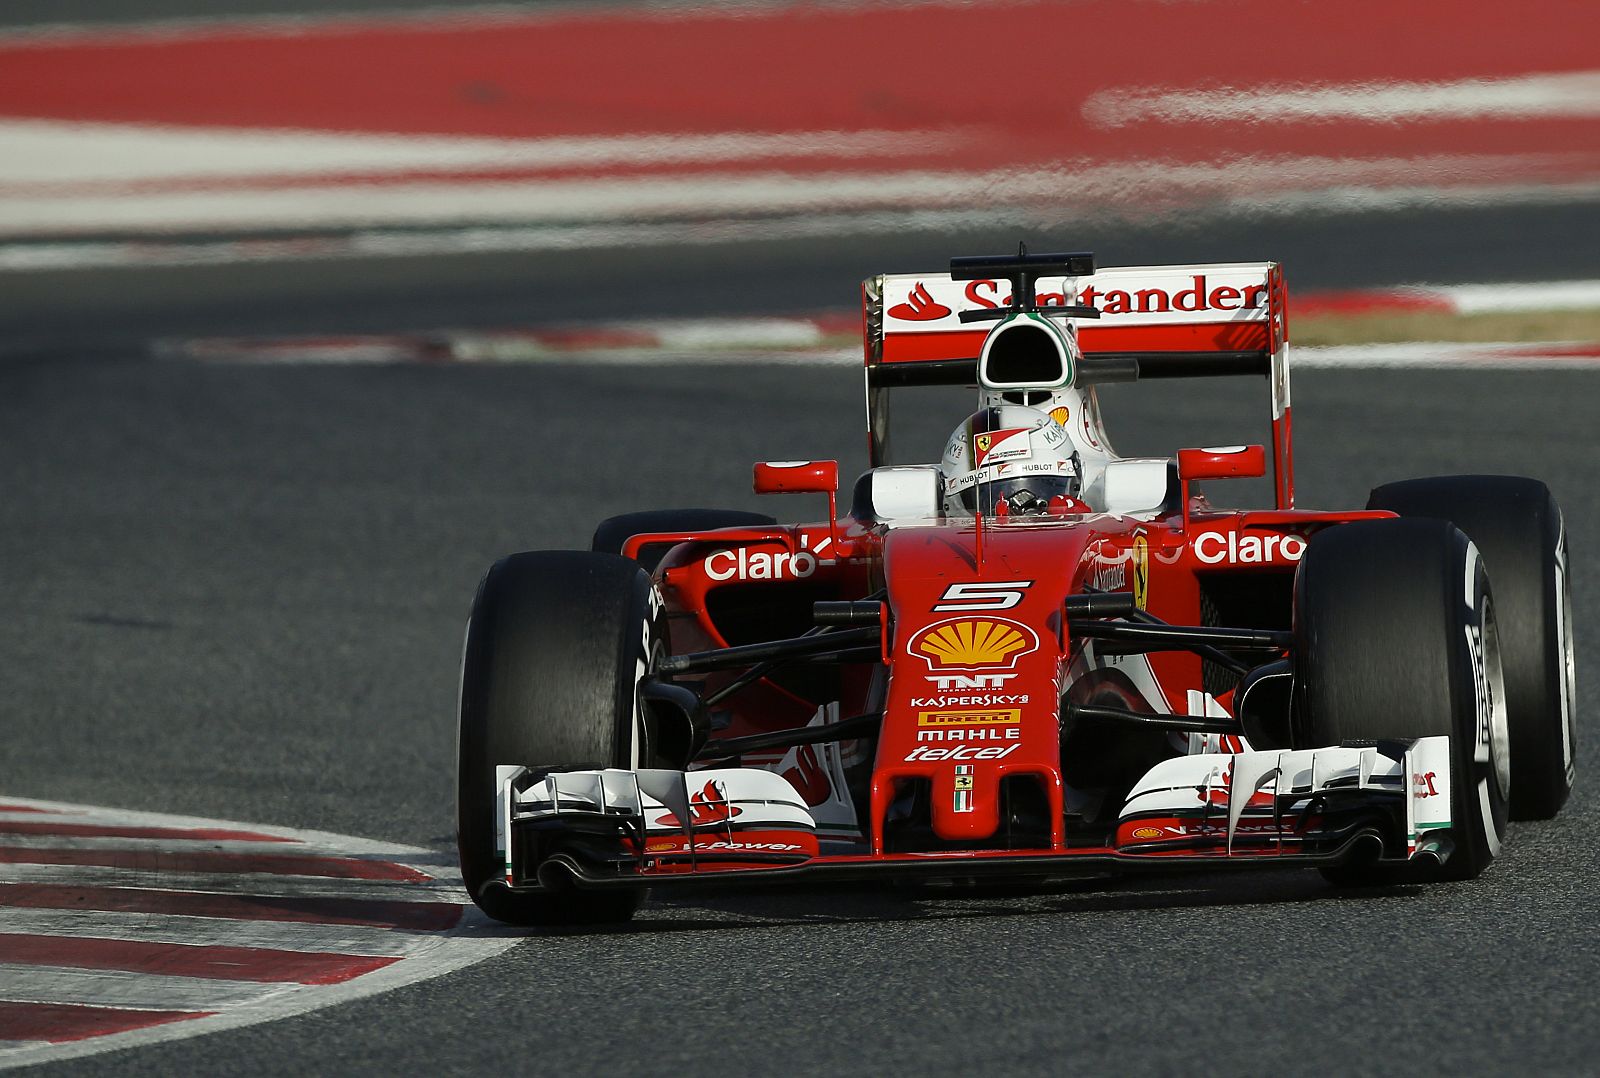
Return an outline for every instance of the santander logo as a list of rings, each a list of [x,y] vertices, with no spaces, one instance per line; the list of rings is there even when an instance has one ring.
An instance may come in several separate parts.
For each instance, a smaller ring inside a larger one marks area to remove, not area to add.
[[[1193,313],[1213,311],[1259,310],[1265,308],[1269,287],[1265,284],[1252,284],[1241,287],[1211,284],[1205,274],[1190,275],[1188,287],[1169,289],[1158,287],[1132,289],[1104,288],[1094,283],[1093,278],[1084,278],[1077,294],[1077,302],[1098,308],[1104,315],[1166,313],[1170,312]],[[965,289],[966,299],[977,308],[997,309],[1011,304],[1011,295],[1002,293],[1000,282],[981,279],[970,282]],[[1063,292],[1040,291],[1035,297],[1042,306],[1061,305],[1068,301]]]
[[[930,321],[943,318],[952,313],[951,308],[943,305],[934,300],[924,284],[919,281],[909,294],[907,302],[895,305],[889,308],[888,313],[893,318],[909,321]]]

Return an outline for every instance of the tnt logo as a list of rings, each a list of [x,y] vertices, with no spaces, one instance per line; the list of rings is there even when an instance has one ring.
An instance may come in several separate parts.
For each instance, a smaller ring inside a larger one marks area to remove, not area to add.
[[[941,691],[984,689],[1001,689],[1006,681],[1015,678],[1017,674],[936,675],[938,674],[924,675]]]

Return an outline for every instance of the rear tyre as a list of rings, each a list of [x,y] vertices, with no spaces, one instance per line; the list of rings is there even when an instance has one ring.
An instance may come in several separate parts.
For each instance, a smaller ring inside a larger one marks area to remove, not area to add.
[[[1310,542],[1296,574],[1294,607],[1295,682],[1292,695],[1291,738],[1296,749],[1330,746],[1344,742],[1446,736],[1450,737],[1453,852],[1442,868],[1354,864],[1324,870],[1325,877],[1339,886],[1476,878],[1498,854],[1505,836],[1511,753],[1506,726],[1498,625],[1482,557],[1463,533],[1443,520],[1399,519],[1343,524],[1320,531]]]
[[[1544,482],[1520,477],[1475,475],[1417,479],[1387,484],[1372,491],[1367,507],[1392,511],[1404,517],[1428,517],[1450,521],[1468,535],[1481,552],[1491,580],[1501,634],[1513,774],[1510,810],[1512,819],[1546,819],[1555,817],[1569,796],[1575,773],[1576,706],[1570,588],[1567,577],[1567,546],[1562,513]]]
[[[644,891],[512,893],[504,884],[504,864],[496,848],[496,765],[513,764],[548,771],[638,767],[648,756],[648,732],[636,690],[658,653],[665,653],[660,599],[638,564],[613,555],[573,551],[515,553],[495,564],[481,582],[468,623],[462,669],[458,737],[457,843],[464,882],[474,901],[491,917],[508,923],[531,925],[590,924],[629,920]]]
[[[716,509],[675,509],[630,513],[606,519],[596,529],[591,544],[591,550],[620,555],[624,543],[633,536],[653,532],[699,532],[730,527],[768,527],[777,523],[774,517],[752,512]],[[639,553],[638,563],[652,574],[671,544],[646,545]]]

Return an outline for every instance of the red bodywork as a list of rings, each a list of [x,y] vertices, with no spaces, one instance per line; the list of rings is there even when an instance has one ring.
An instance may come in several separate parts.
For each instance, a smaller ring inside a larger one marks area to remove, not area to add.
[[[1122,679],[1107,679],[1086,667],[1084,643],[1073,639],[1062,611],[1065,597],[1092,588],[1140,594],[1145,609],[1172,624],[1200,624],[1202,585],[1226,573],[1277,579],[1286,591],[1309,535],[1322,526],[1390,515],[1382,512],[1212,511],[1194,494],[1188,512],[1146,521],[1094,513],[1006,523],[970,521],[884,531],[846,518],[827,524],[732,530],[700,536],[638,536],[625,553],[664,538],[684,539],[663,561],[660,573],[675,652],[730,646],[710,612],[717,589],[767,584],[778,604],[786,591],[804,585],[801,597],[858,598],[887,587],[886,698],[871,774],[861,853],[885,856],[885,821],[891,803],[908,782],[927,781],[932,791],[932,825],[936,836],[967,853],[979,852],[1000,827],[1000,787],[1006,776],[1029,776],[1049,799],[1050,851],[1105,854],[1129,836],[1109,836],[1105,845],[1069,847],[1064,824],[1061,701],[1089,691],[1120,696],[1131,708],[1187,714],[1190,690],[1202,690],[1201,658],[1183,651],[1148,655],[1159,699]],[[734,737],[806,725],[822,703],[766,679],[739,694],[722,736]],[[864,664],[844,667],[838,713],[853,714],[865,708],[873,669]],[[827,799],[828,783],[803,751],[785,776],[813,805]],[[785,754],[776,752],[766,761],[747,756],[746,765],[773,764]],[[704,685],[711,692],[729,676],[715,674]]]

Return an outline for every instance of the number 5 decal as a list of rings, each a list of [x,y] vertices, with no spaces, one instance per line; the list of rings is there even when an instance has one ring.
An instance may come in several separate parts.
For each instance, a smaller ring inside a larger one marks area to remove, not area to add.
[[[947,611],[1005,610],[1016,606],[1023,600],[1025,591],[1033,584],[1032,580],[1023,581],[959,583],[949,585],[938,602],[931,609],[936,612]]]

